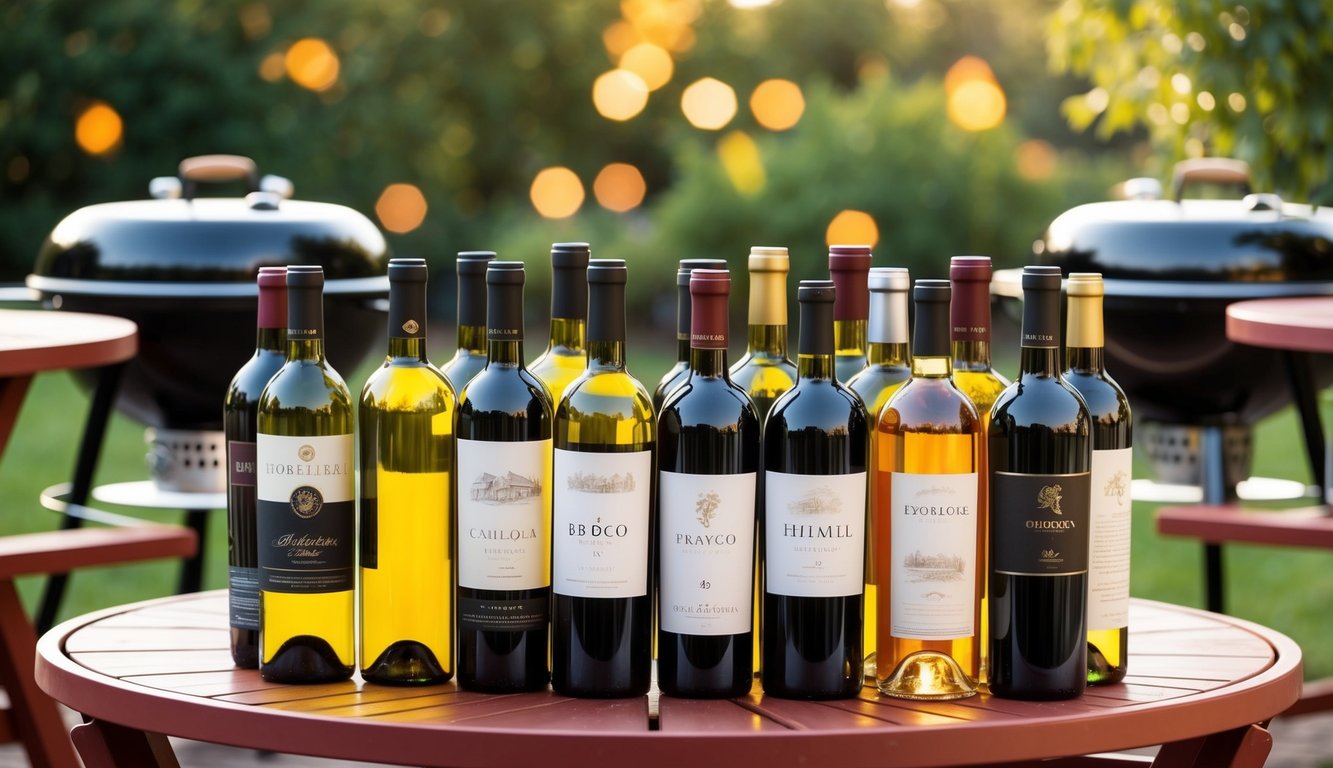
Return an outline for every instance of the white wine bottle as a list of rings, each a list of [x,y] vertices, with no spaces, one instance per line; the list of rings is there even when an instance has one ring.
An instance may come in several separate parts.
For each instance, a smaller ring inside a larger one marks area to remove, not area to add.
[[[588,289],[586,281],[586,271],[590,257],[590,249],[588,243],[556,243],[551,246],[552,284],[549,344],[543,353],[529,364],[528,370],[545,384],[551,395],[553,404],[559,402],[567,386],[584,371],[586,363],[586,336]]]
[[[625,369],[625,292],[627,271],[623,260],[591,260],[587,272],[589,288],[588,369],[568,387],[555,415],[552,557],[552,684],[558,694],[588,697],[627,697],[647,694],[651,680],[652,589],[649,574],[655,463],[655,423],[649,391]]]
[[[355,502],[353,416],[352,399],[341,377],[326,363],[322,304],[323,272],[320,266],[289,266],[287,274],[288,313],[287,332],[287,360],[262,391],[257,414],[256,469],[258,562],[261,611],[259,671],[266,680],[294,683],[327,682],[351,677],[354,661]]]
[[[457,254],[456,266],[457,282],[457,346],[454,356],[441,368],[458,394],[485,365],[487,358],[486,327],[486,296],[485,275],[488,263],[496,258],[496,253],[488,251],[464,251]]]
[[[360,465],[360,639],[362,676],[367,682],[404,685],[446,682],[452,675],[452,562],[450,542],[453,506],[450,481],[454,455],[455,392],[446,377],[428,361],[426,350],[426,287],[428,270],[424,259],[398,258],[389,262],[388,352],[383,365],[371,374],[362,391],[359,411]]]

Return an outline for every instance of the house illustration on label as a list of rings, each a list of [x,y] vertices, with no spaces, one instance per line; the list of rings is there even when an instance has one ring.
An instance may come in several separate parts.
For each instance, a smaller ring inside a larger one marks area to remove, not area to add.
[[[903,565],[908,575],[908,581],[913,583],[928,582],[949,582],[963,580],[966,569],[966,561],[962,556],[943,553],[926,554],[917,549],[903,558]]]
[[[827,485],[810,490],[787,505],[789,512],[794,515],[816,515],[835,514],[841,511],[841,498],[834,493]]]
[[[631,473],[617,473],[607,476],[592,472],[575,472],[568,476],[567,481],[568,489],[590,493],[609,494],[629,493],[635,489],[635,479]]]
[[[515,503],[541,495],[541,483],[532,478],[519,475],[511,471],[500,475],[483,473],[472,482],[470,492],[473,500],[497,504]]]

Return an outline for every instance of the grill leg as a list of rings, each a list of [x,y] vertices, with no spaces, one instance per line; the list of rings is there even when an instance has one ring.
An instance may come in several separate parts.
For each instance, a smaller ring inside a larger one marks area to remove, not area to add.
[[[198,542],[198,546],[194,555],[182,561],[178,585],[178,593],[182,594],[199,592],[202,587],[202,574],[208,519],[208,510],[188,510],[186,514],[186,525],[195,531]]]

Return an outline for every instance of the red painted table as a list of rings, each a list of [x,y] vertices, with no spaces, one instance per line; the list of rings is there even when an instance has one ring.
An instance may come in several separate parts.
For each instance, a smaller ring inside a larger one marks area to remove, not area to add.
[[[90,718],[73,730],[74,741],[88,767],[175,765],[164,734],[257,749],[357,760],[427,766],[630,766],[634,768],[726,766],[939,766],[998,765],[1163,744],[1156,766],[1262,766],[1272,743],[1262,724],[1294,703],[1302,685],[1299,647],[1282,635],[1242,620],[1138,599],[1132,603],[1129,675],[1125,683],[1091,690],[1078,700],[1034,704],[981,696],[957,702],[931,703],[885,699],[868,689],[857,699],[816,703],[779,700],[756,693],[737,700],[694,701],[655,696],[606,701],[565,698],[548,692],[499,696],[462,691],[452,684],[422,688],[390,688],[349,682],[289,687],[262,681],[256,672],[232,667],[228,650],[225,592],[168,598],[112,609],[67,622],[42,637],[35,676],[44,691]],[[1042,765],[1126,765],[1101,758],[1073,758]]]

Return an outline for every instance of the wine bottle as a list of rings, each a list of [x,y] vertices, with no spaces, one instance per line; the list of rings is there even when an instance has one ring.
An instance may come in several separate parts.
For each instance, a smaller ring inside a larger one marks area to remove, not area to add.
[[[1071,273],[1068,277],[1068,307],[1065,379],[1084,397],[1092,423],[1091,494],[1088,577],[1088,684],[1106,684],[1123,681],[1127,665],[1131,530],[1132,416],[1129,402],[1120,386],[1106,373],[1105,364],[1102,304],[1105,290],[1100,273]]]
[[[837,294],[834,312],[835,368],[838,380],[845,383],[866,367],[866,329],[868,317],[868,276],[872,258],[870,247],[858,245],[830,245],[828,257],[830,276],[835,284]]]
[[[910,376],[908,293],[910,289],[909,271],[904,267],[870,268],[868,279],[869,295],[869,316],[867,330],[867,365],[847,382],[848,386],[860,396],[866,408],[872,428],[885,403]],[[877,622],[877,584],[873,548],[873,518],[867,533],[866,580],[864,587],[864,627],[865,675],[874,677]],[[874,441],[870,448],[873,462]]]
[[[1010,383],[992,367],[990,350],[991,332],[991,296],[992,262],[988,256],[954,256],[950,263],[950,277],[953,295],[950,311],[950,333],[953,361],[953,382],[973,402],[982,418],[983,428],[989,423],[990,413],[995,401]],[[989,472],[987,468],[987,450],[983,447],[978,471],[981,505],[984,513],[989,504]],[[987,599],[988,580],[984,578],[981,605],[982,637],[988,637],[989,613]],[[983,638],[980,679],[985,680],[988,664],[988,647]]]
[[[351,677],[354,661],[355,501],[353,415],[352,398],[340,375],[325,360],[322,296],[324,278],[321,266],[288,266],[286,278],[288,312],[286,361],[264,388],[258,404],[256,452],[257,533],[261,614],[259,671],[265,680],[292,683],[327,682]]]
[[[677,273],[677,361],[661,378],[653,393],[653,401],[654,413],[659,413],[666,398],[675,387],[686,379],[689,371],[690,343],[691,302],[689,284],[691,271],[696,268],[717,269],[727,269],[726,261],[718,259],[684,259],[679,261],[679,267]]]
[[[389,261],[388,351],[383,365],[371,374],[362,390],[358,414],[360,445],[360,618],[362,679],[374,683],[405,685],[441,683],[453,676],[451,543],[453,507],[451,478],[454,456],[455,391],[445,376],[429,362],[426,349],[426,261],[418,258],[397,258]]]
[[[627,697],[647,694],[651,681],[652,639],[652,593],[649,576],[656,425],[650,397],[645,387],[628,373],[625,362],[625,287],[627,272],[624,261],[595,259],[589,262],[588,368],[568,389],[555,414],[552,558],[552,685],[558,694],[589,697]]]
[[[946,280],[917,280],[913,292],[916,310],[911,379],[891,397],[879,415],[875,436],[875,489],[876,572],[888,582],[878,593],[877,686],[882,694],[908,699],[947,700],[974,695],[980,670],[981,625],[979,611],[984,562],[984,511],[979,498],[978,470],[983,434],[981,418],[973,404],[952,382],[949,334],[950,285]]]
[[[799,284],[800,325],[798,357],[799,377],[794,387],[776,400],[763,431],[764,500],[763,531],[762,685],[765,693],[786,698],[823,699],[854,697],[863,684],[863,589],[865,576],[868,418],[860,397],[834,378],[833,282],[806,280]]]
[[[456,266],[457,280],[457,348],[455,354],[442,368],[457,395],[486,364],[486,315],[487,311],[485,277],[488,263],[497,256],[493,251],[464,251],[457,254]]]
[[[663,694],[685,697],[734,697],[749,692],[753,678],[753,607],[757,472],[759,467],[760,427],[757,412],[743,390],[730,381],[727,364],[727,301],[731,281],[726,270],[694,269],[691,275],[691,366],[688,378],[669,395],[659,415],[658,433],[659,487],[659,598],[658,685]]]
[[[235,374],[224,397],[223,414],[227,471],[229,625],[231,655],[236,666],[252,669],[258,666],[258,640],[260,621],[256,527],[256,424],[258,401],[264,387],[286,360],[286,267],[261,267],[257,274],[258,294],[257,341],[255,353]]]
[[[590,249],[588,243],[556,243],[551,246],[552,290],[549,345],[530,365],[528,369],[546,385],[554,404],[558,404],[567,386],[584,371],[586,364],[586,331],[588,290],[586,280],[586,271],[590,256]]]
[[[1029,265],[1021,276],[1024,296],[1019,377],[999,396],[992,410],[988,431],[990,486],[989,628],[989,686],[992,694],[1009,698],[1054,699],[1076,697],[1085,689],[1087,677],[1086,655],[1088,538],[1092,441],[1088,411],[1082,398],[1060,374],[1060,268]]]
[[[796,366],[788,357],[787,277],[789,270],[788,248],[755,246],[751,248],[748,261],[749,279],[749,301],[747,351],[730,369],[731,380],[748,394],[763,424],[774,401],[795,384],[797,373]]]
[[[523,365],[523,263],[493,260],[487,270],[488,363],[465,388],[458,404],[456,428],[457,541],[457,586],[455,606],[458,635],[457,680],[465,688],[491,692],[509,692],[542,689],[548,682],[552,436],[553,416],[549,390]]]

